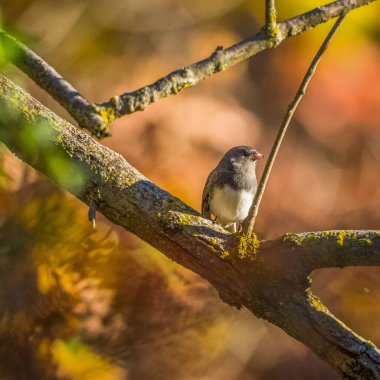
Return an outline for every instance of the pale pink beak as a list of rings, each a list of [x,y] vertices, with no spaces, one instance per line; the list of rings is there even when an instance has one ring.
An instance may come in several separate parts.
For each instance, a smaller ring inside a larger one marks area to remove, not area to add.
[[[264,158],[264,155],[258,152],[256,152],[255,156],[255,160],[258,160]]]

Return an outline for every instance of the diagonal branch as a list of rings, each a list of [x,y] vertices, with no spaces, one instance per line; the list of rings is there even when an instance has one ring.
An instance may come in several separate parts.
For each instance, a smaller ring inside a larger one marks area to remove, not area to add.
[[[53,96],[77,121],[81,127],[88,129],[91,133],[100,138],[109,135],[108,125],[117,118],[121,116],[143,110],[151,104],[170,95],[177,94],[185,89],[196,85],[207,78],[263,51],[277,46],[289,37],[298,35],[318,25],[355,9],[377,0],[338,0],[332,3],[316,8],[306,13],[277,24],[269,34],[265,29],[226,49],[219,46],[210,57],[173,72],[151,84],[132,92],[127,92],[98,105],[89,102],[80,95],[78,91],[40,57],[25,46],[3,32],[0,33],[0,40],[4,41],[4,46],[17,50],[17,55],[10,54],[11,61],[27,74],[41,87]]]
[[[307,345],[312,344],[313,351],[321,358],[337,369],[338,374],[344,379],[348,379],[375,380],[380,378],[380,352],[372,342],[365,340],[351,330],[343,323],[333,316],[317,297],[307,288],[304,297],[297,297],[297,295],[288,303],[283,305],[280,312],[287,316],[278,324],[281,328],[283,322],[286,327],[288,334]],[[340,362],[340,366],[336,367],[336,362]]]
[[[104,121],[96,111],[96,106],[87,100],[67,81],[51,66],[29,48],[5,32],[0,29],[0,42],[8,53],[9,59],[21,70],[26,74],[42,88],[46,90],[54,99],[64,107],[79,124],[80,126],[91,127],[92,129],[106,132],[103,127]]]
[[[243,232],[246,234],[253,229],[260,205],[273,165],[290,122],[298,106],[306,91],[310,81],[315,72],[316,68],[328,46],[347,15],[343,13],[338,19],[319,48],[308,69],[305,74],[305,75],[293,100],[289,106],[278,132],[270,153],[252,204],[248,216],[244,222],[243,227]]]
[[[168,257],[205,278],[216,288],[224,301],[237,307],[244,306],[257,316],[273,323],[309,347],[345,378],[356,379],[380,379],[380,352],[374,345],[354,333],[332,315],[316,296],[310,292],[308,275],[314,268],[335,265],[380,265],[380,231],[344,231],[289,234],[272,241],[259,241],[252,237],[244,238],[229,234],[219,226],[204,218],[196,211],[152,183],[116,153],[105,147],[46,108],[24,91],[0,75],[0,139],[16,154],[26,162],[58,183],[88,205],[92,204],[112,222],[124,227],[149,243]],[[65,159],[65,170],[71,173],[70,178],[60,178],[61,172],[52,170],[51,162],[56,160],[60,162]],[[79,186],[72,186],[71,178],[83,178]],[[36,137],[31,144],[30,136]]]

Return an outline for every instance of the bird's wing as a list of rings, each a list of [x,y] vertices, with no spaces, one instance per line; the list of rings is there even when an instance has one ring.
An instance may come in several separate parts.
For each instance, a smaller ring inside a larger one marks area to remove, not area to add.
[[[217,174],[215,170],[213,170],[209,175],[206,181],[202,196],[202,215],[209,219],[211,218],[210,202],[211,200],[212,195],[212,191],[211,184],[215,181]]]

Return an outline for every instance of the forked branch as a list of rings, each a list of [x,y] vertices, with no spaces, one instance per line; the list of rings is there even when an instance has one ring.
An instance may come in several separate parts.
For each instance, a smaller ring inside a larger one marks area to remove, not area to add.
[[[374,345],[354,333],[332,315],[316,296],[310,292],[308,274],[316,268],[331,266],[380,265],[380,231],[338,231],[289,234],[272,241],[257,241],[253,236],[245,238],[229,234],[219,226],[204,218],[197,212],[170,194],[156,186],[123,159],[120,155],[101,145],[89,136],[60,118],[7,79],[0,77],[0,139],[16,154],[26,162],[58,183],[88,205],[92,204],[112,222],[121,226],[134,233],[173,260],[207,279],[219,292],[224,301],[237,307],[244,306],[257,316],[273,323],[309,347],[345,378],[367,380],[380,378],[380,352]],[[83,178],[82,186],[74,188],[54,176],[44,154],[47,148],[48,158],[53,154],[60,154],[67,162],[67,169],[75,170],[73,177]],[[37,138],[31,150],[29,144],[25,144],[24,131],[30,137],[37,126],[47,128]]]
[[[109,135],[108,125],[117,118],[121,116],[143,110],[151,104],[170,95],[176,94],[188,88],[196,85],[207,78],[263,51],[277,46],[289,37],[298,35],[312,28],[333,18],[338,17],[354,9],[368,4],[377,0],[338,0],[332,3],[316,8],[306,13],[277,24],[275,28],[269,33],[265,27],[258,33],[226,49],[218,47],[212,55],[200,61],[175,71],[158,80],[151,84],[134,91],[115,96],[108,101],[97,105],[88,101],[54,69],[35,53],[25,46],[4,32],[0,32],[0,40],[10,51],[9,55],[12,62],[27,74],[41,87],[54,97],[75,119],[81,127],[88,129],[91,133],[99,138]],[[268,1],[270,7],[273,12],[272,1]],[[14,49],[18,54],[11,54]]]

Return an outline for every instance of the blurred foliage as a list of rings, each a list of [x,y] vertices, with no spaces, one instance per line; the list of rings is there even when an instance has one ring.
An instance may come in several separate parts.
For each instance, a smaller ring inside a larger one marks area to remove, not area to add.
[[[7,103],[0,101],[0,105],[2,114],[0,134],[0,140],[6,144],[10,143],[14,146],[17,152],[18,147],[22,147],[23,158],[34,164],[38,163],[39,167],[44,169],[50,178],[57,183],[75,194],[79,193],[83,188],[86,181],[86,174],[84,169],[80,165],[70,161],[65,151],[54,143],[51,137],[51,133],[46,121],[41,120],[33,123],[26,122],[18,115],[16,110],[12,109]]]
[[[0,145],[0,189],[7,189],[11,181],[11,177],[6,171],[4,168],[4,154],[6,150],[6,148],[2,145]]]
[[[59,377],[69,378],[75,380],[105,380],[124,379],[124,371],[112,365],[108,361],[93,353],[90,348],[82,343],[78,340],[72,339],[66,342],[57,339],[53,343],[51,348],[53,360],[57,364],[60,369]]]
[[[304,347],[278,329],[248,315],[223,306],[209,286],[186,270],[179,268],[149,246],[98,216],[96,231],[88,221],[85,206],[64,194],[2,149],[0,163],[0,379],[77,379],[94,378],[243,380],[284,379],[284,373],[291,379],[337,379],[336,374]],[[326,53],[296,114],[271,176],[257,223],[258,234],[264,238],[273,238],[284,232],[348,228],[353,229],[378,229],[380,224],[380,189],[379,182],[380,146],[380,93],[377,85],[380,80],[380,3],[376,2],[350,14]],[[101,102],[112,96],[146,85],[172,70],[208,56],[220,45],[227,47],[258,31],[264,22],[263,1],[245,0],[180,0],[141,1],[119,0],[19,0],[0,2],[0,12],[3,26],[17,35],[68,79],[82,93],[92,101]],[[113,137],[103,143],[122,154],[149,178],[199,210],[202,189],[207,176],[225,151],[233,145],[250,144],[267,154],[284,113],[308,65],[330,27],[331,22],[285,42],[276,49],[264,52],[180,95],[163,100],[144,111],[118,120],[112,127]],[[378,268],[324,269],[313,274],[313,287],[333,312],[357,332],[380,345],[380,333],[376,323],[380,315],[379,300],[380,288]],[[47,143],[45,153],[38,148],[44,140],[44,128],[42,124],[34,130],[21,129],[21,138],[34,155],[44,154],[58,183],[71,178],[82,180],[58,157]],[[5,64],[4,51],[0,43],[0,66],[3,73],[20,83],[43,103],[66,118],[71,119],[51,98],[11,65]],[[280,21],[323,3],[315,0],[300,1],[276,0]],[[9,126],[17,123],[9,114]]]
[[[211,356],[208,352],[208,361],[219,352],[222,342],[219,338],[225,322],[217,317],[217,312],[221,310],[214,293],[193,275],[171,263],[126,233],[117,234],[100,221],[95,231],[83,213],[79,213],[76,201],[45,182],[38,181],[23,185],[19,191],[13,192],[2,190],[0,195],[3,203],[0,232],[0,308],[1,312],[0,335],[0,368],[3,378],[18,378],[123,379],[131,372],[137,378],[149,378],[151,371],[159,371],[158,379],[168,379],[167,369],[196,373],[204,370],[206,362],[203,358],[206,352],[215,351]],[[153,263],[147,258],[153,253],[157,257]]]

